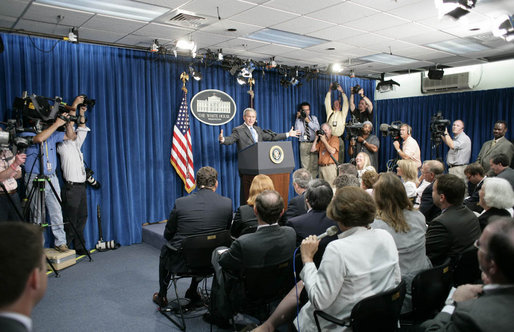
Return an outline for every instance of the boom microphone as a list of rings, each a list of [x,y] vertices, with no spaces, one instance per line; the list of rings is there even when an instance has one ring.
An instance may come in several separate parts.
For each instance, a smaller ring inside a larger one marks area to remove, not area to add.
[[[328,228],[327,227],[326,231],[318,236],[317,237],[318,240],[320,240],[324,238],[324,237],[336,235],[338,231],[339,230],[337,226],[332,226]]]

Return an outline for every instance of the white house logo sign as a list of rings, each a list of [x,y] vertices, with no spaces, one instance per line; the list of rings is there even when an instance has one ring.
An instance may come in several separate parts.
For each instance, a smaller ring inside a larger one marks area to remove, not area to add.
[[[230,95],[220,90],[208,89],[209,90],[204,90],[196,94],[192,99],[190,104],[191,106],[191,111],[195,118],[206,124],[213,125],[222,125],[232,120],[236,112],[236,104]]]

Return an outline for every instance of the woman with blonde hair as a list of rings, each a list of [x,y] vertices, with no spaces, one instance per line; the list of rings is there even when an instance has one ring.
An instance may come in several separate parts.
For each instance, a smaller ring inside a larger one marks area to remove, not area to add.
[[[397,173],[401,178],[406,191],[407,196],[410,200],[416,197],[416,190],[419,183],[417,175],[418,173],[416,162],[412,160],[406,160],[402,159],[397,162]]]
[[[376,171],[374,167],[372,166],[371,165],[370,159],[368,154],[364,152],[359,152],[356,157],[355,160],[358,173],[358,177],[360,181],[363,173],[371,170]]]
[[[397,247],[399,255],[399,261],[402,278],[407,284],[407,295],[404,302],[403,311],[410,311],[411,302],[410,291],[412,278],[420,271],[427,269],[431,267],[430,261],[426,255],[425,240],[425,236],[427,228],[424,215],[419,211],[414,209],[411,201],[407,197],[405,188],[400,179],[394,173],[381,173],[378,180],[373,187],[375,202],[377,206],[377,217],[371,225],[372,228],[386,230],[392,235]]]
[[[236,238],[240,236],[243,231],[247,233],[253,226],[257,226],[257,218],[254,213],[253,206],[254,206],[256,197],[262,192],[266,190],[275,190],[274,185],[270,177],[260,173],[253,178],[249,191],[249,197],[246,205],[241,205],[236,211],[231,228],[231,235]],[[285,213],[279,221],[282,225],[285,224]]]

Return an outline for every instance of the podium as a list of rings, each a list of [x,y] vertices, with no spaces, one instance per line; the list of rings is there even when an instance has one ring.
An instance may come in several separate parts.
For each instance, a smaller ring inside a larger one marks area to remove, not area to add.
[[[246,204],[249,195],[249,191],[253,178],[259,174],[266,174],[272,179],[276,191],[278,191],[284,200],[285,207],[287,208],[290,172],[294,170],[295,164],[292,146],[290,141],[267,141],[256,143],[238,152],[238,167],[241,178],[241,205]]]

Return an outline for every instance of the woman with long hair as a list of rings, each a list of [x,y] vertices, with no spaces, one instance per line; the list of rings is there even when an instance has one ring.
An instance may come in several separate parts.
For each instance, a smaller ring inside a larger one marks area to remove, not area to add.
[[[246,205],[241,205],[236,211],[231,228],[231,235],[236,238],[240,236],[242,232],[244,233],[250,230],[253,226],[257,227],[257,218],[254,213],[253,207],[257,196],[262,192],[266,190],[274,190],[274,185],[270,177],[260,173],[253,178],[249,191],[249,197]],[[285,224],[285,213],[280,220],[281,225]]]
[[[420,271],[427,269],[431,267],[431,263],[426,255],[425,240],[425,236],[427,228],[424,215],[419,211],[414,209],[411,201],[407,196],[405,188],[400,179],[394,173],[381,173],[378,180],[373,187],[374,191],[374,196],[377,208],[377,217],[371,225],[372,228],[386,230],[393,236],[399,253],[399,260],[402,277],[406,282],[407,286],[407,294],[404,302],[403,311],[410,311],[411,302],[410,291],[412,278]]]
[[[363,173],[370,170],[376,171],[374,167],[371,165],[370,158],[368,154],[364,152],[359,152],[355,158],[356,166],[358,173],[358,178],[361,179]]]
[[[418,172],[416,162],[412,160],[406,160],[402,159],[397,162],[398,167],[397,168],[397,173],[401,178],[404,186],[406,190],[407,198],[408,196],[410,200],[416,197],[416,191],[419,181],[417,176]]]

